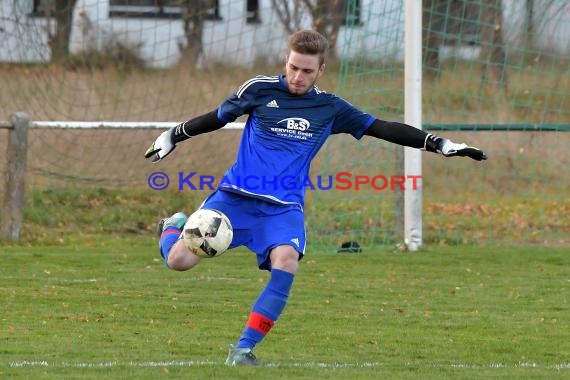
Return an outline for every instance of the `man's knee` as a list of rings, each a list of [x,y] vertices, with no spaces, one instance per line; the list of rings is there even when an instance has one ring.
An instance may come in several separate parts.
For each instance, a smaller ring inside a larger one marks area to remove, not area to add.
[[[270,254],[271,266],[272,268],[279,269],[295,274],[297,270],[299,263],[299,252],[295,248],[290,245],[281,245],[273,249]]]
[[[168,267],[174,270],[179,271],[184,271],[188,270],[192,268],[199,263],[200,259],[199,257],[190,252],[184,244],[182,240],[178,240],[173,246],[169,254],[167,263]]]

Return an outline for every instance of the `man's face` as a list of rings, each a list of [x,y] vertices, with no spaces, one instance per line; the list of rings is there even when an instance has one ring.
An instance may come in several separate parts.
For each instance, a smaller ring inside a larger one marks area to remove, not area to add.
[[[292,94],[299,95],[307,93],[321,76],[324,73],[325,65],[319,63],[319,55],[313,55],[301,54],[291,50],[285,61],[285,72],[287,85],[289,90]]]

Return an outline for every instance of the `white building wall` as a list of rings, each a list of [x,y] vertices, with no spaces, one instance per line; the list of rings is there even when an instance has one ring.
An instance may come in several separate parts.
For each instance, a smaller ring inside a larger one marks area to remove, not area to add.
[[[90,48],[103,46],[110,37],[134,45],[140,45],[141,56],[153,67],[167,67],[177,63],[180,56],[178,44],[184,42],[182,21],[173,21],[165,19],[110,18],[108,0],[78,0],[74,13],[70,51],[75,52]],[[287,34],[271,7],[271,0],[260,0],[261,24],[246,24],[245,1],[220,0],[220,12],[224,21],[206,21],[203,39],[205,49],[204,58],[208,61],[217,61],[248,65],[260,60],[271,63],[283,60]],[[362,21],[366,26],[347,32],[346,28],[341,28],[337,48],[342,57],[365,56],[372,58],[403,59],[403,19],[402,0],[368,1],[362,0]],[[32,0],[1,0],[0,5],[0,62],[48,62],[50,58],[47,29],[54,26],[54,22],[38,17],[29,17]],[[540,46],[565,54],[570,53],[570,6],[566,0],[554,0],[547,13],[535,12],[540,19],[537,42]],[[505,39],[510,43],[521,42],[524,23],[524,2],[517,0],[504,0],[504,19]],[[466,57],[476,55],[476,49],[468,49],[460,53]],[[304,27],[310,27],[310,19],[306,16],[300,24]],[[457,49],[452,52],[442,49],[442,54],[457,54]],[[384,23],[378,24],[379,14]],[[370,14],[373,20],[366,19]]]

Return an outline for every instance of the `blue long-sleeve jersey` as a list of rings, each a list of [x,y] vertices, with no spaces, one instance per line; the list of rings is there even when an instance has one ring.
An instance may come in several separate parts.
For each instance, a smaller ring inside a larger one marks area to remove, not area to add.
[[[245,114],[249,115],[244,130],[235,163],[229,168],[219,185],[222,190],[231,191],[281,204],[298,204],[303,208],[306,188],[302,182],[308,178],[311,162],[330,134],[347,133],[359,140],[375,119],[372,115],[361,111],[340,97],[321,91],[315,85],[308,93],[301,95],[290,94],[283,75],[280,76],[257,76],[247,81],[231,96],[219,106],[217,115],[219,120],[228,123]]]

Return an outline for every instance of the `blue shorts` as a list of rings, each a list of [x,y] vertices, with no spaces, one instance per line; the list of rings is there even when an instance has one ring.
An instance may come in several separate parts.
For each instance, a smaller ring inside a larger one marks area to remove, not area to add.
[[[299,260],[304,256],[306,240],[303,211],[299,205],[283,205],[223,190],[217,190],[206,199],[200,208],[206,208],[219,210],[229,218],[233,228],[233,239],[230,245],[229,249],[244,245],[256,254],[259,269],[271,270],[269,255],[270,251],[277,246],[284,245],[290,245],[299,252]]]

